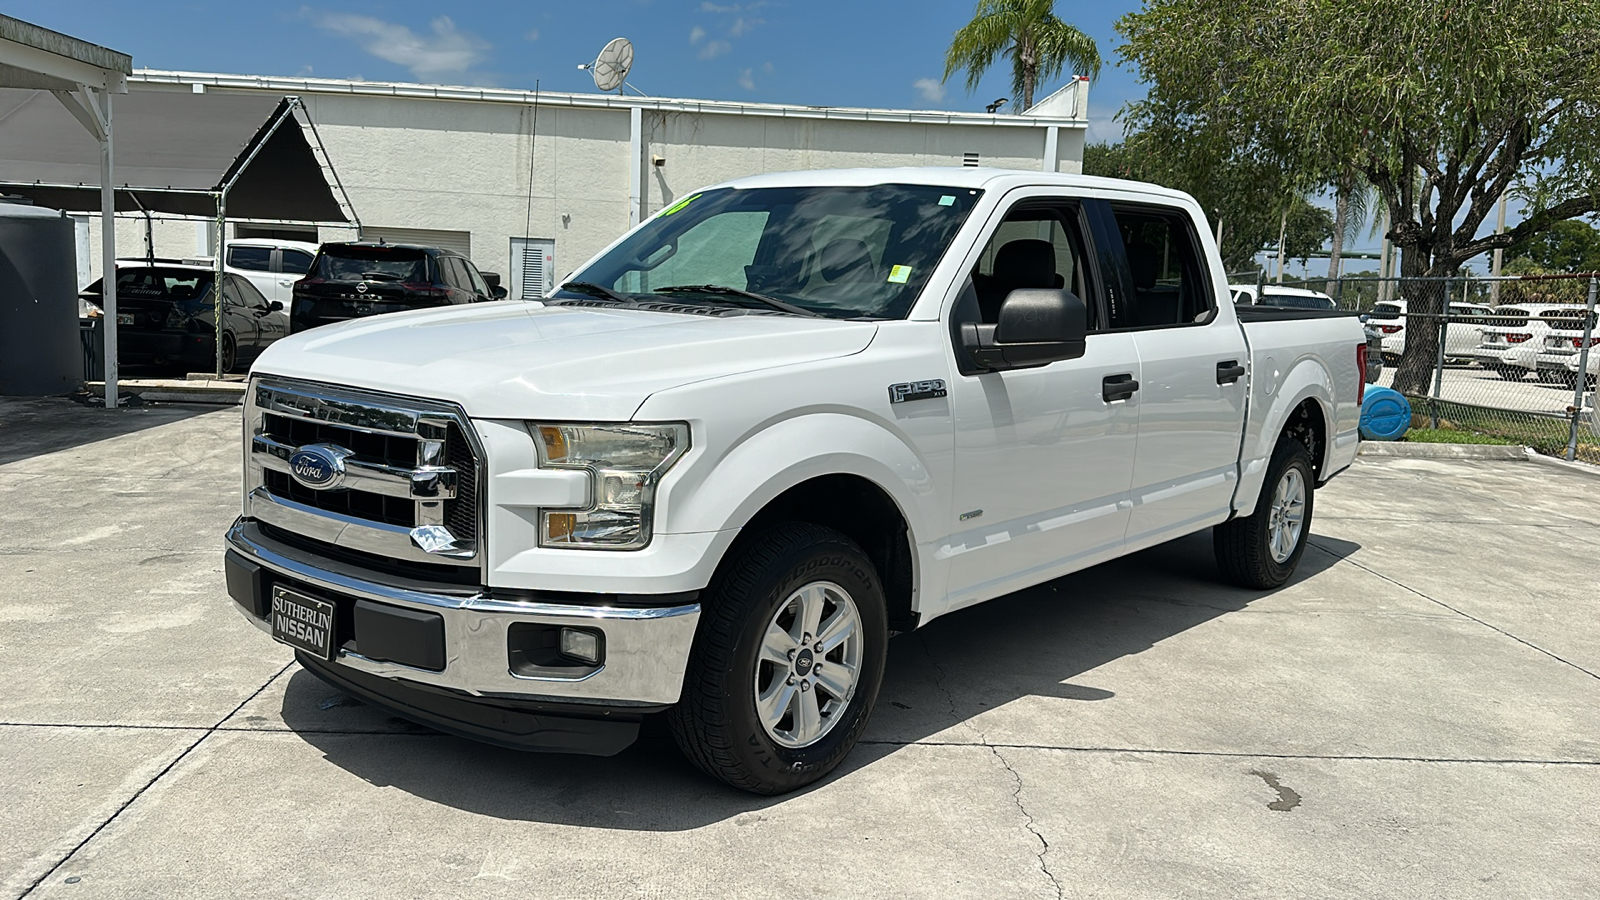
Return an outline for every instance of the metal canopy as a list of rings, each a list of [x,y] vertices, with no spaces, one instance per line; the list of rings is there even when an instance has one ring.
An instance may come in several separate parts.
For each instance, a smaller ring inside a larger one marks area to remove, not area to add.
[[[226,192],[227,211],[231,217],[345,224],[354,218],[333,191],[313,144],[316,134],[297,99],[245,94],[136,90],[117,100],[115,206],[119,212],[158,212],[211,219],[217,215],[217,196]],[[42,90],[0,89],[0,190],[25,195],[38,204],[78,212],[99,212],[99,162],[97,149],[78,138],[80,125],[69,110]]]
[[[0,87],[51,92],[71,116],[86,130],[98,146],[98,170],[102,218],[103,267],[107,272],[114,272],[115,239],[113,207],[113,95],[127,93],[127,77],[131,72],[132,57],[0,14]],[[102,300],[109,320],[105,339],[106,371],[105,395],[108,408],[116,406],[116,278],[107,278]]]

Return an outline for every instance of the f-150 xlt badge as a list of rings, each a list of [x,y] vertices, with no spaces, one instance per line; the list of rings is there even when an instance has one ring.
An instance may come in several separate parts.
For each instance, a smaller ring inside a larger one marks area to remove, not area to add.
[[[344,459],[352,454],[350,450],[330,444],[313,444],[299,447],[290,455],[288,460],[291,476],[298,482],[308,488],[323,490],[338,487],[345,473]]]
[[[890,385],[888,388],[891,404],[927,399],[942,398],[947,396],[946,383],[942,378]]]

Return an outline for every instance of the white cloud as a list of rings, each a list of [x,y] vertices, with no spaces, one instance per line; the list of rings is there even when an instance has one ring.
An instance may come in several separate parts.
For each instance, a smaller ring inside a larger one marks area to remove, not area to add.
[[[748,68],[742,71],[737,81],[738,85],[745,90],[750,91],[754,91],[756,87],[753,77],[753,70]]]
[[[732,46],[729,42],[720,40],[713,40],[706,44],[703,49],[699,52],[698,57],[704,60],[714,59],[727,54],[731,51]]]
[[[730,25],[728,31],[729,35],[736,38],[744,35],[757,26],[764,24],[764,20],[759,18],[748,18],[740,16]]]
[[[1121,141],[1124,136],[1124,126],[1122,122],[1117,121],[1115,113],[1098,116],[1090,115],[1088,123],[1086,138],[1088,142],[1103,142],[1115,144]]]
[[[528,41],[538,41],[541,35],[538,29],[531,29],[524,34],[524,39]]]
[[[720,5],[713,3],[709,2],[702,2],[700,9],[704,12],[713,13],[738,13],[742,7],[738,4]]]
[[[763,62],[762,69],[766,74],[772,74],[776,71],[774,65],[771,61]]]
[[[406,67],[415,77],[425,80],[448,74],[466,73],[486,59],[490,44],[475,35],[459,31],[449,17],[441,16],[430,22],[430,35],[419,35],[406,26],[363,15],[336,13],[315,14],[314,21],[319,28],[354,40],[367,52],[389,62]]]
[[[689,37],[689,41],[692,45],[697,44],[704,38],[706,33],[703,27],[696,25],[691,30]]]
[[[937,79],[929,77],[916,80],[912,85],[919,93],[924,101],[932,103],[938,103],[944,100],[947,93],[946,86]]]

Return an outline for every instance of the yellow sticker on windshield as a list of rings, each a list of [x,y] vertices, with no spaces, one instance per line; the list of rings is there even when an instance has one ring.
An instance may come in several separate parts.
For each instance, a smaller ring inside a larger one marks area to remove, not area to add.
[[[903,265],[896,265],[891,268],[890,274],[886,280],[890,283],[895,283],[902,284],[906,283],[912,271],[912,267]]]
[[[659,215],[663,217],[672,215],[681,210],[702,195],[697,193],[682,199],[661,212]]]

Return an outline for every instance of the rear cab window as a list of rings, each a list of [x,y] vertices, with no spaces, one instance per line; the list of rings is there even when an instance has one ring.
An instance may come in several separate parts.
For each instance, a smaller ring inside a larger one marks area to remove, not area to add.
[[[271,247],[245,246],[235,246],[228,249],[228,265],[239,269],[255,271],[270,271],[272,251]]]

